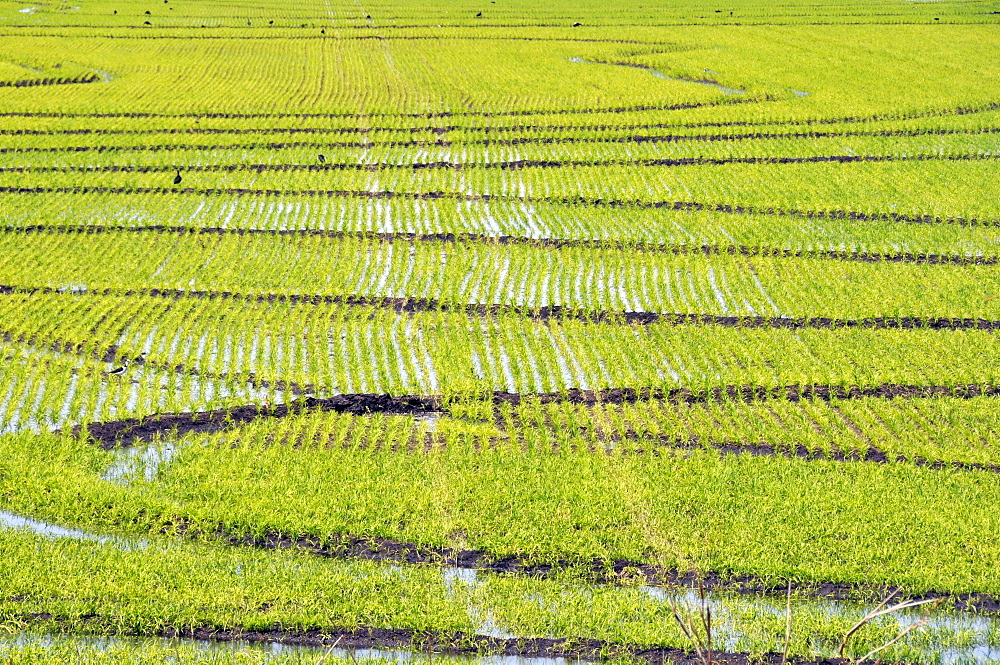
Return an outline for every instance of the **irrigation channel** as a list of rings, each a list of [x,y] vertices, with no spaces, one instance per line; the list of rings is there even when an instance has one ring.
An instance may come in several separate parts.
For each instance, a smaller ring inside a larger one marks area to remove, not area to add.
[[[433,660],[490,665],[565,665],[572,660],[595,660],[600,647],[627,650],[653,662],[662,663],[683,652],[643,645],[600,644],[587,638],[574,638],[572,642],[595,643],[589,653],[574,653],[572,658],[553,656],[561,646],[557,636],[516,635],[497,621],[489,609],[470,605],[467,611],[477,624],[473,648],[449,655],[449,647],[432,647],[426,652],[405,649],[408,631],[366,627],[335,632],[245,631],[212,628],[180,629],[166,628],[157,636],[75,636],[27,631],[0,637],[0,651],[31,644],[48,645],[69,642],[84,647],[105,649],[118,645],[136,645],[147,639],[164,646],[195,643],[206,650],[220,652],[249,649],[274,656],[322,654],[397,662],[422,662]],[[672,602],[686,611],[697,611],[704,601],[713,613],[714,648],[719,651],[719,662],[741,662],[753,637],[746,629],[762,619],[784,620],[790,610],[792,616],[808,622],[810,617],[843,618],[848,625],[862,617],[872,606],[860,603],[819,597],[751,595],[730,592],[708,591],[703,602],[698,591],[688,588],[641,586],[619,588],[621,594],[642,594],[668,612]],[[1000,647],[995,640],[1000,631],[1000,616],[957,612],[946,607],[921,613],[920,608],[892,615],[902,629],[925,618],[927,638],[918,644],[919,662],[949,663],[983,663],[1000,661]],[[86,540],[127,550],[153,548],[166,543],[94,533],[0,511],[0,528],[15,529],[49,538]],[[454,595],[458,584],[471,589],[488,582],[494,573],[446,565],[439,567],[447,594]],[[838,645],[816,637],[810,641],[814,659],[834,659]],[[169,460],[168,448],[158,453],[123,458],[144,460],[144,473]],[[120,466],[109,477],[125,483],[124,467]],[[387,571],[402,571],[400,564],[386,563]],[[594,585],[583,582],[572,584],[594,589]],[[780,651],[781,644],[772,644],[774,655]],[[523,601],[527,604],[533,602],[530,592]],[[489,655],[476,655],[476,648]]]

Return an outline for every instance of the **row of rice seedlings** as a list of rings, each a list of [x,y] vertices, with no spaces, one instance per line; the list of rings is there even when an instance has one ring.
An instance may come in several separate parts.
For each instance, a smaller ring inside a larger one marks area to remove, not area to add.
[[[928,463],[997,465],[1000,461],[997,443],[1000,426],[995,417],[996,397],[962,399],[944,398],[923,400],[890,400],[870,398],[826,401],[821,400],[742,402],[671,403],[653,400],[634,404],[593,406],[566,404],[543,404],[529,399],[518,407],[502,409],[498,422],[504,437],[523,440],[539,451],[553,448],[553,437],[572,437],[576,445],[584,441],[591,450],[613,454],[648,453],[667,448],[732,447],[734,453],[760,446],[762,454],[796,455],[804,451],[819,457],[845,455],[860,460],[870,457],[874,448],[890,457]],[[452,408],[457,417],[493,420],[492,414],[477,413],[474,405]]]
[[[232,189],[247,189],[253,192],[317,192],[305,195],[306,200],[338,191],[352,199],[389,192],[403,197],[443,193],[446,197],[473,198],[493,196],[530,203],[536,200],[621,202],[654,205],[695,204],[709,206],[748,207],[760,212],[775,209],[806,215],[858,214],[878,218],[896,215],[919,220],[925,216],[971,220],[989,224],[1000,215],[995,203],[983,194],[991,190],[996,169],[991,160],[968,161],[866,162],[846,164],[833,163],[696,165],[681,169],[665,166],[582,166],[565,169],[529,169],[516,171],[513,176],[498,169],[451,170],[429,169],[369,172],[361,171],[200,173],[194,189],[227,192]],[[162,173],[52,173],[45,177],[45,187],[56,188],[104,187],[125,190],[171,187]],[[11,188],[32,188],[38,185],[35,173],[0,173],[0,186]]]
[[[6,360],[1,372],[4,388],[0,396],[0,432],[6,433],[22,431],[41,432],[70,428],[79,424],[128,418],[141,418],[152,413],[205,410],[260,401],[269,391],[222,379],[172,372],[148,366],[133,367],[120,375],[107,374],[113,366],[90,358],[30,345],[0,345]]]
[[[995,155],[998,129],[995,122],[989,126],[968,128],[871,129],[866,125],[838,129],[792,126],[776,131],[772,128],[749,128],[734,132],[732,136],[698,133],[694,129],[678,132],[672,128],[629,128],[593,135],[571,132],[552,136],[515,133],[477,133],[465,139],[446,129],[396,130],[382,129],[347,135],[339,128],[205,128],[146,130],[120,134],[85,134],[71,129],[65,134],[36,134],[47,130],[12,130],[3,137],[0,164],[6,171],[30,167],[44,177],[47,169],[86,169],[178,167],[197,178],[201,169],[211,170],[213,165],[249,168],[259,165],[303,165],[314,169],[349,170],[375,166],[403,168],[442,164],[479,168],[526,160],[525,167],[551,168],[591,162],[628,162],[640,167],[645,159],[709,160],[829,157],[848,161],[859,156],[893,157],[899,159]],[[318,152],[324,154],[325,162],[317,162]]]
[[[203,299],[120,298],[53,294],[29,296],[4,312],[9,333],[41,344],[50,339],[74,343],[87,340],[85,347],[104,350],[116,343],[120,359],[144,352],[154,367],[197,371],[202,376],[231,374],[234,382],[245,382],[251,374],[274,385],[278,379],[324,391],[355,392],[429,393],[493,389],[527,392],[636,386],[703,387],[750,383],[776,387],[792,384],[878,385],[883,383],[917,385],[995,384],[998,374],[996,336],[988,330],[814,329],[756,329],[656,323],[642,327],[574,320],[540,321],[513,314],[470,319],[465,313],[437,312],[399,313],[383,309],[332,305],[274,303]]]
[[[95,226],[214,228],[283,231],[309,230],[343,232],[406,233],[469,233],[535,239],[601,240],[629,246],[639,242],[659,246],[740,248],[770,250],[854,252],[882,255],[921,254],[972,256],[995,256],[992,228],[943,224],[901,224],[877,221],[863,222],[847,219],[794,220],[772,215],[727,215],[719,212],[593,208],[542,203],[488,202],[435,200],[413,201],[394,199],[292,199],[221,196],[183,196],[166,198],[160,194],[105,195],[99,194],[53,194],[42,197],[6,194],[0,196],[8,213],[8,224],[18,227],[38,225],[72,228]]]
[[[426,131],[437,133],[445,130],[451,142],[471,143],[516,138],[623,138],[639,135],[663,135],[744,141],[761,132],[778,140],[811,132],[830,134],[853,134],[982,132],[994,128],[999,114],[991,103],[956,108],[954,99],[941,108],[918,112],[900,112],[894,116],[809,119],[753,117],[741,121],[689,123],[686,113],[652,107],[633,111],[595,112],[574,115],[450,115],[443,117],[396,114],[377,116],[305,113],[297,115],[196,112],[188,114],[75,114],[11,115],[5,120],[4,146],[13,147],[83,145],[149,145],[151,141],[137,142],[124,138],[130,134],[159,137],[151,143],[173,144],[172,136],[185,136],[182,142],[200,142],[197,137],[219,131],[280,133],[285,130],[299,132],[316,130],[328,134],[331,141],[366,139],[373,141],[412,138]],[[91,136],[106,136],[100,143],[92,143]],[[715,114],[739,109],[713,109]],[[66,134],[62,140],[54,138],[62,133]]]
[[[999,318],[997,306],[989,299],[1000,291],[994,266],[934,265],[854,262],[804,258],[637,252],[622,248],[499,246],[488,243],[447,243],[291,236],[187,235],[118,233],[83,236],[71,234],[34,235],[0,234],[5,259],[0,266],[9,285],[28,289],[46,287],[73,293],[105,290],[132,291],[152,288],[234,293],[249,297],[258,294],[332,295],[342,297],[429,299],[458,308],[468,304],[507,305],[528,310],[556,306],[603,312],[652,312],[733,316],[858,318],[910,316]],[[112,259],[123,254],[137,257],[124,267]]]

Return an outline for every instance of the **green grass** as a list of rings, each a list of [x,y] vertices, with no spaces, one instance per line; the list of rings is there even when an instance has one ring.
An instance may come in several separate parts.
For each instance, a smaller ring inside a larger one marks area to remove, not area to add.
[[[100,479],[113,456],[63,439],[49,438],[43,449],[30,445],[31,438],[7,439],[1,495],[13,510],[72,523],[119,528],[136,534],[189,524],[212,533],[218,524],[235,535],[306,534],[335,542],[338,534],[383,537],[435,546],[481,549],[498,556],[520,555],[546,561],[624,558],[684,570],[692,568],[781,579],[903,585],[912,591],[1000,592],[995,572],[1000,554],[989,535],[997,526],[993,507],[998,499],[994,473],[922,468],[906,463],[886,464],[724,456],[709,450],[628,454],[629,450],[655,444],[632,440],[614,455],[587,450],[594,442],[561,427],[554,435],[529,425],[498,440],[488,426],[447,425],[432,452],[405,452],[413,427],[406,418],[375,419],[325,415],[301,417],[273,425],[262,423],[209,438],[199,437],[184,445],[178,457],[149,483],[140,478],[127,487]]]

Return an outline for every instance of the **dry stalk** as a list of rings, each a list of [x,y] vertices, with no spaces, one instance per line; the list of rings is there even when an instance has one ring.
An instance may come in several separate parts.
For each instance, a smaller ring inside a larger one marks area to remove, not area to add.
[[[699,661],[702,665],[714,665],[712,646],[712,622],[711,609],[707,601],[706,593],[703,584],[699,582],[699,592],[700,606],[697,613],[701,623],[701,632],[696,625],[691,610],[685,603],[683,616],[677,603],[672,598],[670,602],[671,612],[686,638],[692,643]]]
[[[899,593],[898,587],[884,599],[881,603],[868,613],[846,633],[838,648],[838,655],[841,660],[845,660],[844,651],[850,638],[862,628],[875,618],[902,610],[934,603],[930,610],[936,609],[945,599],[928,599],[916,601],[906,601],[886,608],[890,600]],[[879,647],[870,651],[861,658],[852,662],[859,664],[896,643],[911,632],[923,626],[929,621],[929,617],[925,617],[901,631],[896,637]],[[880,658],[877,663],[881,662]]]
[[[792,584],[790,578],[787,583],[786,604],[786,627],[785,638],[783,647],[781,665],[786,665],[790,643],[792,627],[791,597],[792,591]]]
[[[337,646],[343,637],[341,634],[334,643],[328,650],[325,654],[324,654],[316,661],[316,665],[320,665],[327,660],[333,651]]]

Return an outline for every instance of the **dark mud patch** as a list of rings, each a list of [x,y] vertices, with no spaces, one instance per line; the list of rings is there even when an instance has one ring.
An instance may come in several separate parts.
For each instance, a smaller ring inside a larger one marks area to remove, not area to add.
[[[701,442],[672,439],[661,439],[655,442],[661,447],[685,450],[697,450],[707,448],[719,451],[722,455],[747,455],[763,457],[781,457],[803,459],[813,461],[825,460],[841,462],[861,462],[883,464],[900,462],[933,469],[954,469],[1000,473],[1000,464],[987,464],[925,458],[921,457],[910,457],[900,454],[889,453],[873,446],[858,450],[845,450],[836,448],[826,451],[809,448],[801,444],[787,445],[778,445],[767,443],[755,443],[712,441]],[[649,452],[640,449],[627,451],[631,453]]]
[[[168,195],[328,198],[354,198],[378,200],[406,200],[415,201],[446,200],[470,202],[506,201],[529,204],[533,203],[602,209],[705,211],[741,216],[746,215],[773,216],[800,219],[844,219],[854,221],[878,221],[929,224],[952,224],[962,226],[1000,226],[1000,218],[967,218],[955,216],[919,215],[891,212],[865,212],[853,210],[815,210],[791,208],[746,206],[719,203],[715,204],[691,201],[655,201],[590,198],[581,196],[543,197],[479,194],[440,191],[414,192],[352,190],[313,190],[224,188],[113,187],[96,186],[56,187],[30,187],[0,187],[0,194],[35,195],[39,194],[108,195]]]
[[[311,397],[285,404],[271,406],[249,405],[202,412],[162,414],[91,424],[74,428],[73,433],[78,436],[84,431],[103,448],[107,449],[147,442],[165,434],[210,433],[264,418],[282,418],[312,410],[357,414],[375,413],[398,414],[438,411],[440,407],[440,398],[417,396],[393,397],[389,395],[363,394],[355,394],[321,398]]]
[[[170,233],[185,235],[294,236],[373,240],[388,242],[433,242],[454,244],[471,243],[506,245],[520,245],[548,248],[584,248],[621,250],[678,255],[722,255],[773,258],[798,258],[852,261],[868,263],[907,263],[933,265],[1000,265],[1000,256],[988,256],[903,252],[859,252],[855,251],[787,249],[774,247],[741,245],[652,243],[639,240],[552,238],[502,235],[496,236],[472,233],[444,233],[424,234],[401,232],[340,231],[313,229],[278,229],[199,227],[155,225],[142,226],[65,225],[0,226],[1,233],[50,234]]]
[[[73,77],[52,77],[37,79],[28,79],[13,81],[0,81],[0,88],[5,87],[12,87],[16,88],[59,85],[65,85],[95,83],[101,81],[101,77],[96,74],[88,74],[83,76]]]
[[[725,316],[721,315],[591,310],[557,305],[540,307],[496,304],[453,304],[430,298],[322,294],[244,293],[225,291],[187,290],[150,288],[129,290],[99,289],[88,291],[68,291],[47,287],[23,287],[0,284],[0,295],[25,294],[62,294],[72,296],[131,296],[177,299],[187,298],[265,303],[285,303],[295,305],[340,305],[383,308],[409,313],[437,311],[463,313],[470,316],[486,317],[508,315],[521,316],[540,321],[568,319],[599,323],[645,325],[660,323],[672,325],[706,325],[735,328],[812,329],[969,330],[990,331],[1000,329],[1000,321],[975,318],[953,318],[908,316],[855,319],[840,319],[825,317],[797,317]]]

